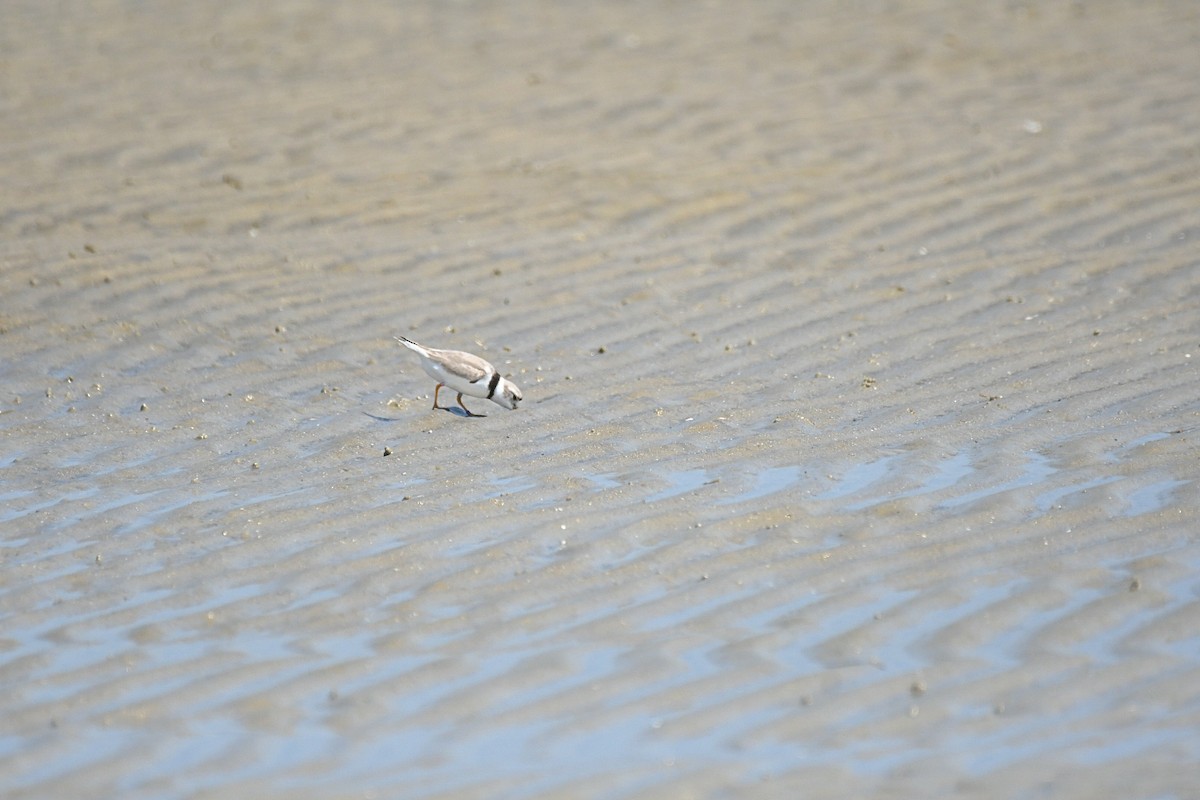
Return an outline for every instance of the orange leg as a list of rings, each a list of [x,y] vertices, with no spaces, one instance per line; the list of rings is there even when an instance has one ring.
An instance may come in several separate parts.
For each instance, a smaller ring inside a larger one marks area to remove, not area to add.
[[[439,382],[435,388],[435,393],[433,405],[432,409],[443,410],[453,410],[448,407],[443,407],[438,404],[438,395],[441,389],[445,385]],[[484,417],[487,415],[473,413],[463,404],[462,399],[463,395],[458,393],[457,398],[458,404],[469,417]]]
[[[481,414],[477,414],[469,411],[465,406],[462,401],[462,394],[458,392],[458,398],[457,398],[459,406],[466,412],[467,416],[472,417],[484,417],[487,415]]]

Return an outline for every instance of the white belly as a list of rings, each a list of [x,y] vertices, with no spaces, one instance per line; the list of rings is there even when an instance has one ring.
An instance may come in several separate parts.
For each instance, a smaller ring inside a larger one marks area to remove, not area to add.
[[[451,372],[440,364],[429,359],[422,358],[421,362],[423,368],[428,375],[438,382],[455,391],[472,397],[487,398],[489,391],[489,376],[485,374],[478,383],[471,383],[462,377]]]

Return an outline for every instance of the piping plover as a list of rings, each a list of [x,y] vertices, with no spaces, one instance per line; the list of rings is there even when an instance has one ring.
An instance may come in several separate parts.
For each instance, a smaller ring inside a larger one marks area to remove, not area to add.
[[[436,387],[433,408],[451,410],[438,405],[438,393],[444,385],[458,393],[457,402],[468,416],[481,417],[487,415],[470,412],[462,402],[463,394],[488,399],[508,409],[515,409],[523,397],[519,387],[500,375],[491,363],[475,355],[460,351],[427,348],[404,337],[394,337],[403,345],[419,354],[423,370],[438,382]]]

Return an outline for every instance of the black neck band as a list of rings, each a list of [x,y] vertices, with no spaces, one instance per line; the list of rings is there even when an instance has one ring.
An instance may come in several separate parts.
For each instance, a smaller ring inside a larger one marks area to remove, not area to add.
[[[498,372],[494,372],[489,383],[489,389],[487,399],[492,399],[494,395],[500,380],[500,376]]]

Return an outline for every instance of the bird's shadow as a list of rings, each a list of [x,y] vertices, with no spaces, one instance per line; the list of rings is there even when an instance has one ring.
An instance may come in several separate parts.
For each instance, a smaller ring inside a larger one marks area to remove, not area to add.
[[[461,418],[482,418],[488,416],[484,414],[469,414],[461,409],[452,407],[442,407],[436,410],[445,411]],[[364,411],[363,414],[379,422],[397,422],[402,421],[407,418],[396,418],[386,417]]]

